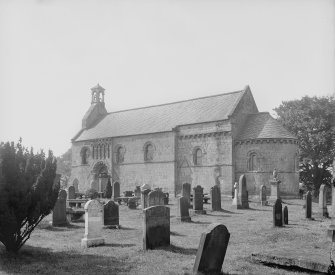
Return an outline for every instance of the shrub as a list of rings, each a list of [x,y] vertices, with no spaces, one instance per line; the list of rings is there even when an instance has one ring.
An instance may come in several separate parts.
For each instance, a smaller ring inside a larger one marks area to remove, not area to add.
[[[90,198],[91,199],[95,199],[99,197],[99,194],[95,189],[91,188],[87,190],[86,193],[86,197]]]
[[[32,149],[29,151],[23,147],[20,140],[18,144],[10,143],[0,143],[0,240],[5,246],[7,251],[16,253],[25,243],[29,239],[32,232],[42,219],[49,214],[53,208],[58,196],[59,188],[59,182],[55,182],[56,174],[56,160],[50,150],[46,159],[44,152],[34,154]]]
[[[112,187],[111,182],[109,177],[104,194],[105,197],[109,199],[112,197]]]

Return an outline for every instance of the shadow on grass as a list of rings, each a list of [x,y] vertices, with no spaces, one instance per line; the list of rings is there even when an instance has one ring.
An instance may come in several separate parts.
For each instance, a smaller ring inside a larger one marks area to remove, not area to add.
[[[120,226],[119,230],[137,230],[135,228],[127,227],[125,227],[121,225]]]
[[[246,209],[242,209],[245,210],[257,211],[268,212],[273,210],[271,209],[257,209],[248,207],[250,208]]]
[[[43,226],[39,227],[39,229],[44,230],[53,231],[57,232],[58,231],[67,231],[73,229],[83,228],[84,226],[85,225],[79,226],[80,225],[68,224],[70,225],[60,227],[56,227],[51,225]]]
[[[170,246],[158,248],[160,250],[171,251],[169,252],[177,253],[185,255],[196,255],[197,249],[191,248],[187,248],[176,246],[171,244]]]
[[[137,245],[135,244],[118,244],[114,243],[110,244],[106,243],[102,246],[111,247],[133,247]]]
[[[184,236],[186,235],[175,232],[170,231],[170,235],[173,236]]]
[[[231,217],[231,215],[217,215],[211,214],[207,212],[206,215],[206,216],[210,216],[219,217],[217,218],[222,217]]]
[[[211,222],[207,222],[197,221],[191,221],[188,223],[201,224],[211,224]]]
[[[65,251],[55,252],[49,249],[34,247],[26,245],[20,251],[17,255],[11,255],[6,253],[4,247],[0,247],[0,271],[10,274],[45,274],[49,275],[57,273],[58,275],[65,274],[72,274],[76,275],[85,274],[117,274],[122,273],[131,274],[131,269],[136,265],[130,261],[118,260],[117,258],[110,256],[106,257],[103,255],[86,254],[76,251]]]

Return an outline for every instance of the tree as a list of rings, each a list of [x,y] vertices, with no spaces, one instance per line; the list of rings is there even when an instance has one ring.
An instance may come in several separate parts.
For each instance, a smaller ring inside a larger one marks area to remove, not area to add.
[[[59,157],[57,157],[57,173],[67,177],[70,177],[71,171],[72,155],[72,151],[70,147],[64,154]]]
[[[334,143],[335,131],[334,125],[335,115],[335,97],[310,97],[306,96],[299,100],[285,101],[278,107],[274,109],[278,116],[278,118],[289,131],[297,136],[299,141],[300,157],[300,181],[304,182],[309,190],[315,190],[315,196],[321,184],[330,184],[331,176],[331,167],[335,154],[335,147]]]
[[[20,140],[18,144],[10,143],[0,144],[0,240],[5,246],[7,251],[16,253],[25,243],[29,239],[32,232],[45,216],[49,215],[53,208],[58,196],[59,188],[59,182],[55,182],[56,174],[56,161],[50,150],[47,158],[42,150],[40,153],[34,154],[32,149],[29,151],[23,147]]]
[[[111,182],[109,177],[108,180],[105,191],[104,192],[104,196],[109,199],[112,197],[112,187]]]

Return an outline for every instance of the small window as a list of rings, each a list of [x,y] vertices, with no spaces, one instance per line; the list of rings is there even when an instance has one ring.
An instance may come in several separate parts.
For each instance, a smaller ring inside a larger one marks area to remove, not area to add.
[[[248,171],[256,171],[258,170],[257,155],[255,152],[253,152],[249,154],[248,163]]]
[[[153,144],[149,143],[145,145],[144,154],[144,160],[147,161],[152,161],[153,159],[155,149],[154,148]]]
[[[125,148],[122,146],[118,146],[120,147],[117,147],[115,158],[116,163],[119,164],[124,162],[124,160]]]
[[[193,159],[194,165],[201,165],[202,163],[202,150],[200,148],[196,148],[194,151],[193,155]]]
[[[89,149],[87,147],[83,147],[81,150],[80,154],[81,156],[81,164],[88,164],[88,160],[87,162],[89,155]]]

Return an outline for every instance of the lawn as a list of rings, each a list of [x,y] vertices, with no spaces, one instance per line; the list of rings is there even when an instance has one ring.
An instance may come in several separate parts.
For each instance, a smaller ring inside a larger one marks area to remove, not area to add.
[[[191,274],[201,234],[211,222],[222,223],[227,227],[231,235],[223,267],[224,274],[298,274],[292,271],[263,265],[251,260],[251,253],[257,253],[270,254],[278,252],[286,255],[309,257],[311,261],[329,261],[329,254],[331,247],[331,243],[326,237],[327,228],[330,224],[330,219],[324,219],[316,214],[317,210],[317,204],[313,203],[313,216],[316,220],[306,220],[304,217],[303,200],[284,200],[283,206],[287,205],[289,210],[289,225],[282,228],[273,228],[272,219],[272,206],[262,206],[250,201],[250,210],[237,210],[232,208],[230,198],[223,198],[223,212],[210,212],[210,204],[203,205],[208,214],[192,216],[192,223],[182,223],[176,220],[176,199],[170,199],[171,217],[171,243],[170,247],[147,251],[142,251],[142,221],[143,217],[141,209],[131,210],[125,205],[120,205],[120,229],[104,229],[105,245],[86,249],[81,249],[81,240],[84,234],[84,223],[73,223],[67,227],[53,227],[49,224],[51,216],[46,217],[34,232],[19,254],[15,257],[7,255],[2,244],[0,244],[0,274],[151,274]],[[303,272],[299,274],[309,274]]]

